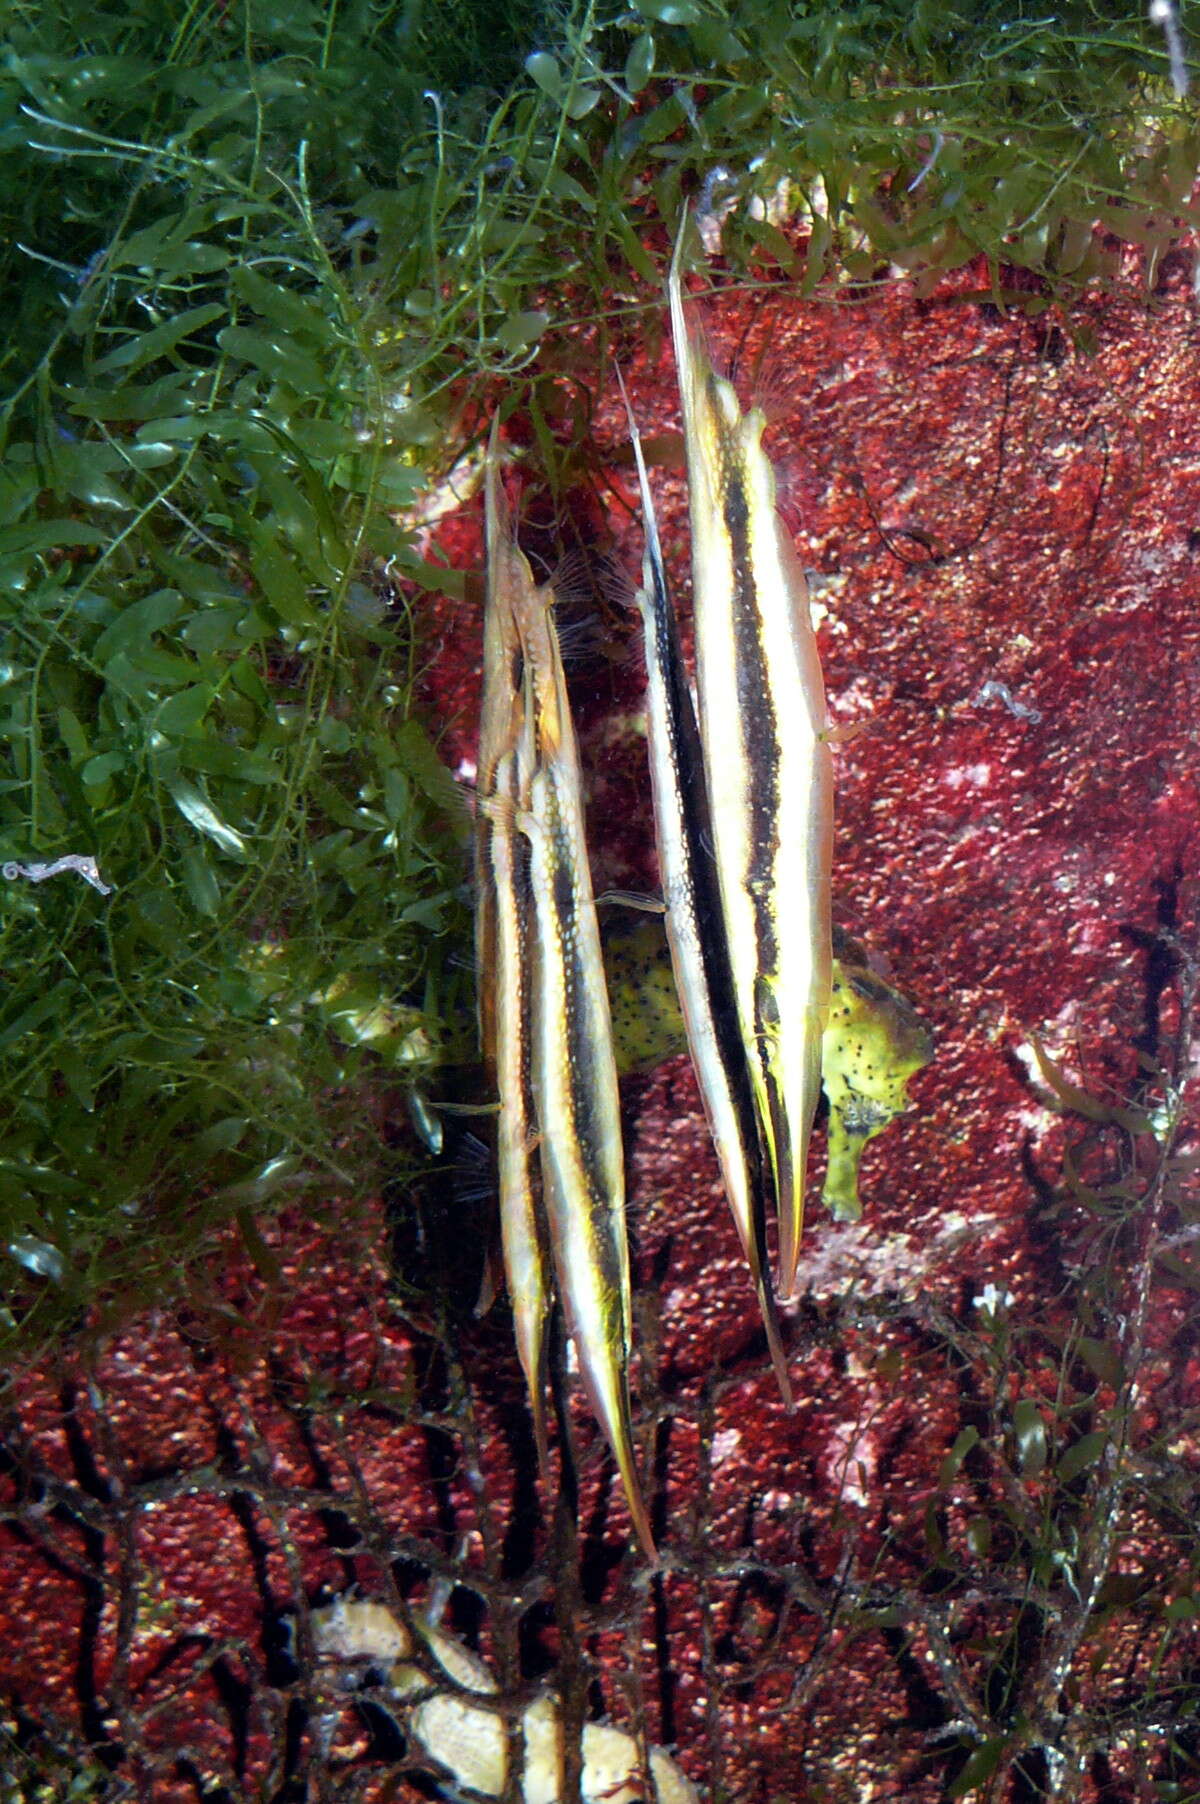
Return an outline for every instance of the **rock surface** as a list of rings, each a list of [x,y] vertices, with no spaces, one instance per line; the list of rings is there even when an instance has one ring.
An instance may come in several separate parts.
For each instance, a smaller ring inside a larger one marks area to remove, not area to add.
[[[799,1298],[784,1320],[798,1410],[781,1408],[686,1059],[626,1082],[627,1142],[640,1303],[637,1377],[664,1575],[643,1582],[609,1464],[579,1411],[582,1583],[573,1588],[569,1539],[537,1484],[503,1307],[480,1323],[396,1290],[383,1205],[355,1203],[336,1224],[285,1217],[263,1229],[286,1283],[273,1293],[231,1239],[213,1258],[213,1315],[137,1322],[99,1354],[16,1375],[9,1391],[0,1554],[0,1684],[19,1737],[79,1762],[84,1744],[143,1795],[172,1804],[212,1781],[240,1795],[388,1797],[408,1797],[385,1726],[324,1688],[306,1608],[356,1582],[374,1598],[454,1582],[448,1626],[486,1654],[506,1694],[553,1670],[580,1719],[602,1712],[668,1746],[711,1798],[932,1801],[1001,1722],[1006,1636],[1031,1632],[1030,1671],[1072,1615],[1099,1555],[1085,1513],[1105,1460],[1059,1467],[1060,1493],[1034,1455],[1048,1434],[1050,1464],[1109,1426],[1121,1360],[1106,1331],[1138,1229],[1100,1256],[1107,1217],[1063,1194],[1063,1147],[1080,1136],[1033,1071],[1031,1032],[1092,1094],[1127,1099],[1180,1022],[1160,933],[1195,933],[1200,695],[1200,364],[1190,266],[1178,253],[1144,297],[1132,262],[1120,293],[1029,319],[963,297],[975,271],[918,303],[906,285],[800,304],[780,290],[709,306],[714,339],[783,372],[770,435],[787,516],[810,571],[834,718],[871,724],[836,750],[838,915],[937,1031],[937,1057],[911,1081],[912,1109],[865,1152],[858,1224],[809,1211]],[[1178,1673],[1199,1650],[1185,1610],[1164,1630],[1166,1600],[1190,1595],[1192,1552],[1158,1507],[1129,1505],[1103,1576],[1110,1600],[1066,1653],[1078,1721],[1075,1797],[1122,1801],[1169,1771],[1162,1738],[1121,1738],[1121,1712],[1164,1632]],[[599,889],[653,886],[636,649],[621,617],[577,681]],[[1170,1269],[1155,1282],[1129,1431],[1148,1472],[1168,1444],[1181,1519],[1194,1507],[1200,1382],[1189,1281]],[[477,710],[478,614],[469,606],[433,602],[428,690],[451,766],[470,767]],[[585,537],[602,538],[605,509],[631,572],[641,552],[615,391],[596,415],[593,494],[573,514]],[[631,344],[625,373],[648,438],[678,424],[669,349],[647,362]],[[686,511],[680,473],[651,469],[689,648]],[[1061,1350],[1068,1334],[1094,1338],[1093,1383],[1064,1427]],[[1093,1145],[1099,1175],[1152,1185],[1154,1139],[1143,1134],[1122,1173]],[[453,562],[478,559],[475,509],[442,529]],[[1035,1554],[1025,1514],[1045,1499],[1059,1542]],[[992,1454],[1008,1421],[1025,1440],[1003,1473]],[[1063,1494],[1080,1500],[1071,1543]]]

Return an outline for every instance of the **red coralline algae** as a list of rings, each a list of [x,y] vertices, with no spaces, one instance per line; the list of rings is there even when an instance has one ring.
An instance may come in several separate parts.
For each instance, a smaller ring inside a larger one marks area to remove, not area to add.
[[[972,1689],[1006,1631],[992,1572],[1017,1577],[1021,1526],[1050,1477],[1009,1435],[1007,1477],[984,1446],[988,1414],[1037,1401],[1053,1434],[1079,1274],[1096,1270],[1106,1225],[1062,1191],[1064,1149],[1080,1135],[1036,1070],[1032,1038],[1094,1095],[1125,1101],[1159,1055],[1146,1000],[1156,934],[1192,935],[1200,809],[1195,770],[1200,697],[1200,381],[1194,301],[1181,255],[1145,298],[1135,286],[1032,319],[962,298],[969,275],[922,302],[899,280],[875,293],[798,303],[788,289],[704,304],[712,334],[785,372],[768,436],[817,606],[832,718],[864,729],[837,743],[836,913],[936,1029],[937,1057],[911,1084],[912,1110],[866,1152],[859,1225],[809,1212],[799,1298],[784,1314],[799,1407],[788,1416],[775,1388],[690,1067],[681,1057],[626,1085],[644,1461],[667,1564],[652,1582],[619,1556],[629,1525],[592,1426],[575,1407],[585,1590],[573,1602],[608,1712],[678,1746],[686,1770],[731,1800],[942,1799],[955,1738],[971,1743]],[[71,1353],[12,1379],[0,1551],[0,1690],[23,1721],[134,1775],[145,1797],[192,1798],[203,1781],[282,1799],[283,1768],[360,1775],[356,1797],[417,1795],[387,1770],[380,1718],[358,1718],[303,1651],[305,1605],[351,1585],[423,1598],[421,1575],[461,1573],[495,1604],[482,1619],[459,1592],[450,1620],[516,1677],[516,1592],[538,1622],[522,1648],[528,1672],[549,1661],[571,1627],[552,1608],[569,1579],[521,1433],[521,1383],[503,1321],[439,1320],[389,1272],[383,1210],[359,1206],[343,1241],[287,1216],[264,1229],[287,1274],[278,1314],[253,1317],[261,1283],[230,1254],[213,1287],[238,1301],[241,1326],[193,1331],[167,1314],[131,1325],[90,1360]],[[575,680],[599,887],[654,886],[635,634],[618,607]],[[1152,1298],[1135,1434],[1142,1449],[1176,1423],[1161,1457],[1196,1484],[1194,1292],[1179,1284]],[[425,702],[451,768],[470,774],[477,714],[480,619],[474,604],[430,599]],[[621,416],[612,393],[597,414],[583,536],[640,569]],[[679,422],[669,351],[649,366],[631,345],[624,370],[643,429],[661,436]],[[685,494],[673,461],[650,472],[690,650]],[[1145,1786],[1162,1751],[1115,1747],[1082,1762],[1079,1797],[1150,1796],[1106,1787],[1104,1770]],[[1191,1570],[1149,1514],[1129,1528],[1129,1560],[1188,1589]],[[1118,1654],[1143,1673],[1146,1626],[1129,1618],[1082,1684],[1112,1702]],[[1108,1421],[1116,1376],[1103,1370],[1048,1459],[1066,1451]],[[460,569],[479,564],[478,509],[440,528],[441,552]],[[1060,1609],[1082,1582],[1066,1545],[1031,1585]],[[939,1614],[938,1585],[954,1561],[979,1573],[976,1595]],[[1046,1338],[1013,1361],[1008,1325],[1037,1319]],[[1090,1182],[1119,1181],[1098,1129]],[[1196,1634],[1180,1612],[1172,1658],[1196,1655]],[[614,495],[606,547],[594,493]],[[866,1618],[849,1606],[874,1585]]]

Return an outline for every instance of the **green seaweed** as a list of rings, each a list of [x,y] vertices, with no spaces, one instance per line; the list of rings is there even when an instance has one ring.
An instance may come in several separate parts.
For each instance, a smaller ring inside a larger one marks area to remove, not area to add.
[[[96,858],[107,896],[74,876],[5,879],[0,899],[5,994],[0,1019],[0,1246],[7,1248],[5,1335],[26,1347],[107,1297],[131,1304],[168,1293],[216,1220],[377,1184],[396,1167],[374,1093],[421,1066],[471,1005],[452,953],[467,938],[461,827],[412,699],[424,655],[412,610],[425,589],[464,595],[463,576],[426,559],[416,524],[421,500],[477,435],[481,408],[526,406],[549,478],[584,451],[605,350],[613,335],[661,331],[661,257],[682,203],[725,167],[725,252],[741,281],[789,279],[818,299],[907,271],[920,286],[978,259],[979,291],[1032,308],[1117,276],[1121,243],[1142,246],[1145,283],[1188,225],[1197,127],[1170,87],[1163,36],[1136,6],[946,6],[885,0],[840,9],[772,0],[583,0],[539,8],[358,0],[162,7],[14,0],[0,75],[0,280],[7,334],[0,355],[0,590],[6,634],[0,700],[12,761],[0,790],[0,859],[29,868],[69,854]]]

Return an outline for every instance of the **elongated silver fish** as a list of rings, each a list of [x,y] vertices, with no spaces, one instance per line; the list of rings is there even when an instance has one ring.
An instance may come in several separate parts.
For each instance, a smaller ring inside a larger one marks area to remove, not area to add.
[[[546,1406],[546,1333],[551,1300],[532,1076],[532,896],[529,843],[517,824],[518,813],[530,806],[535,754],[533,699],[518,627],[519,610],[529,607],[533,584],[528,565],[514,543],[500,484],[495,429],[486,463],[485,494],[487,562],[476,850],[476,915],[480,1027],[485,1066],[498,1091],[497,1155],[502,1254],[518,1352],[529,1395],[539,1464],[548,1470]]]
[[[727,1195],[758,1298],[771,1358],[785,1403],[792,1408],[793,1398],[766,1268],[763,1169],[753,1095],[739,1029],[731,966],[723,925],[700,740],[663,563],[655,513],[637,425],[618,370],[628,417],[642,500],[645,542],[643,584],[637,598],[642,619],[647,677],[648,734],[656,839],[665,908],[665,927],[689,1047],[722,1172]]]
[[[535,710],[536,763],[528,810],[518,817],[531,847],[530,869],[536,932],[536,976],[533,998],[533,1080],[540,1136],[543,1193],[557,1283],[591,1405],[614,1454],[636,1534],[649,1559],[658,1559],[636,1472],[628,1381],[631,1346],[631,1289],[625,1221],[624,1162],[611,1022],[585,838],[580,767],[559,648],[547,596],[530,585],[518,598],[518,621]]]
[[[683,415],[691,523],[699,716],[717,867],[739,1025],[779,1209],[779,1291],[786,1299],[795,1290],[810,1131],[819,1096],[822,1035],[830,1002],[833,785],[822,675],[802,571],[777,512],[774,472],[761,444],[765,421],[759,408],[743,414],[732,383],[720,377],[689,334],[683,311],[681,230],[670,269],[669,298]]]
[[[512,587],[522,579],[515,561],[499,473],[499,419],[493,425],[485,461],[485,532],[486,562],[480,726],[476,770],[476,794],[481,800],[494,794],[497,765],[502,755],[512,747],[521,710],[523,659],[511,598]],[[494,978],[496,939],[496,897],[486,869],[493,821],[482,807],[476,814],[475,857],[475,941],[480,1045],[486,1063],[494,1058],[496,989]]]

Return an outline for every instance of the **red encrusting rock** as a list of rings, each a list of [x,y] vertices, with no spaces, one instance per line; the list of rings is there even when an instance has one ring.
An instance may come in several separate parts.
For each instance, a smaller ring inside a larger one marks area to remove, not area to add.
[[[945,1794],[944,1728],[963,1713],[946,1661],[978,1703],[985,1633],[1002,1635],[1004,1609],[987,1576],[1006,1570],[995,1487],[1038,1500],[1050,1479],[1032,1466],[1001,1482],[984,1451],[943,1467],[965,1430],[1035,1398],[1053,1429],[1062,1343],[1103,1228],[1062,1190],[1064,1144],[1079,1139],[1034,1067],[1033,1036],[1089,1091],[1122,1102],[1144,1074],[1148,958],[1161,927],[1193,936],[1200,807],[1195,771],[1200,703],[1200,381],[1193,292],[1180,258],[1144,298],[1132,258],[1124,288],[1033,319],[961,298],[976,270],[919,303],[903,281],[848,299],[707,302],[706,317],[752,363],[764,339],[788,381],[767,433],[814,595],[833,720],[869,724],[837,748],[837,913],[937,1030],[937,1057],[911,1084],[912,1108],[864,1156],[861,1224],[834,1224],[811,1206],[798,1300],[785,1314],[799,1406],[789,1417],[774,1386],[691,1070],[682,1058],[627,1086],[627,1132],[641,1337],[637,1371],[666,1573],[647,1590],[617,1558],[629,1526],[586,1411],[575,1409],[589,1606],[614,1606],[587,1626],[613,1713],[644,1708],[651,1739],[678,1741],[682,1765],[703,1782],[717,1762],[729,1798],[939,1799]],[[357,1579],[374,1596],[391,1580],[411,1589],[424,1554],[498,1586],[506,1538],[544,1566],[549,1538],[532,1504],[516,1357],[495,1322],[455,1324],[451,1368],[438,1347],[448,1331],[398,1302],[382,1210],[361,1206],[341,1239],[289,1215],[263,1228],[287,1275],[283,1306],[255,1322],[260,1280],[230,1242],[213,1265],[213,1290],[236,1301],[244,1327],[194,1333],[165,1312],[110,1340],[91,1365],[69,1353],[12,1381],[0,1553],[0,1689],[30,1720],[128,1750],[155,1800],[195,1796],[187,1769],[250,1790],[266,1783],[289,1733],[340,1761],[366,1757],[361,1725],[298,1680],[288,1613]],[[635,633],[618,611],[575,681],[599,888],[654,884]],[[1200,1449],[1187,1423],[1200,1395],[1188,1288],[1154,1293],[1136,1443],[1169,1433],[1170,1457],[1196,1481]],[[451,768],[470,771],[477,715],[480,623],[474,604],[429,598],[424,702]],[[690,653],[685,493],[675,465],[650,471]],[[630,348],[624,373],[647,434],[678,425],[674,374],[666,345],[651,368]],[[1117,1696],[1119,1656],[1142,1670],[1137,1611],[1111,1630],[1113,1662],[1096,1657],[1083,1696]],[[616,392],[597,411],[592,467],[629,492]],[[942,1643],[928,1573],[943,1560],[980,1572]],[[1158,1519],[1131,1519],[1126,1564],[1166,1575],[1177,1565]],[[478,507],[439,528],[440,552],[459,569],[479,564]],[[819,1619],[839,1589],[895,1595],[889,1620]],[[1047,1336],[1016,1373],[996,1349],[1011,1325],[1038,1320]],[[610,528],[629,572],[640,570],[641,533],[615,503]],[[1078,1410],[1072,1435],[1108,1420],[1112,1385]],[[588,544],[603,540],[593,490],[578,518]],[[507,1645],[493,1623],[481,1645],[500,1660]],[[308,1710],[286,1730],[289,1698]]]

